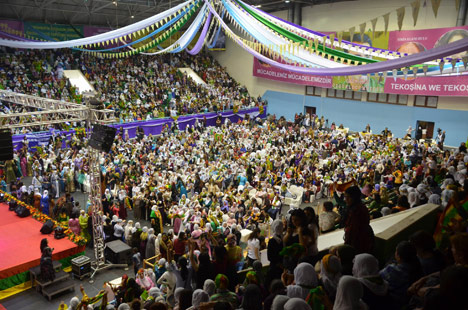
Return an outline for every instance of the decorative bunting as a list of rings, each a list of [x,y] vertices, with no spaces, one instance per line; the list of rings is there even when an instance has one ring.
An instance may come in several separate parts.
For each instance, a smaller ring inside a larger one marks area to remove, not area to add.
[[[397,19],[399,31],[401,31],[403,21],[405,14],[406,7],[401,7],[396,11],[397,13]]]
[[[445,65],[445,63],[442,59],[440,63],[439,64],[440,72],[442,75],[443,71]]]
[[[404,79],[407,80],[408,70],[408,68],[405,68],[402,70],[404,75]]]
[[[441,2],[441,0],[431,0],[432,6],[432,7],[434,14],[435,18],[437,18],[438,10],[440,6]]]
[[[428,69],[428,65],[423,65],[423,71],[425,76],[426,76]]]
[[[378,18],[373,18],[375,19],[371,20],[372,30],[372,40],[374,40],[375,32],[376,24],[378,20]]]
[[[468,56],[464,56],[463,55],[462,60],[464,67],[465,70],[467,67],[468,60]]]
[[[420,7],[420,0],[416,0],[411,3],[412,11],[412,13],[414,24],[415,27],[418,19],[418,18]]]
[[[452,66],[452,70],[453,72],[457,63],[457,59],[453,58],[452,58],[450,62],[451,62]]]
[[[335,35],[334,33],[333,33],[329,35],[331,44],[331,48],[334,49]]]
[[[341,47],[342,40],[343,34],[343,32],[341,31],[337,33],[338,43],[339,41],[339,47]]]
[[[365,22],[361,24],[360,25],[360,41],[362,42],[365,40],[363,39],[366,26],[366,22]]]
[[[390,12],[383,15],[384,23],[384,32],[387,33],[389,21],[389,17],[390,13]]]
[[[349,28],[350,39],[348,40],[351,42],[353,42],[354,33],[355,31],[355,27],[350,27],[352,28]]]

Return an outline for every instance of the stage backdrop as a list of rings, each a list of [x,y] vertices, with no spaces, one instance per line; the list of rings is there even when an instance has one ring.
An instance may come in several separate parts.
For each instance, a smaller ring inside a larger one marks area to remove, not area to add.
[[[331,77],[300,74],[280,69],[260,61],[254,57],[253,70],[254,76],[282,82],[342,90],[363,91],[378,93],[445,96],[468,96],[468,75],[459,75],[455,69],[453,75],[441,77],[423,77],[413,78],[410,73],[407,78],[399,78],[372,76],[337,76]],[[355,33],[352,41],[364,45],[412,54],[443,45],[468,37],[468,26],[443,28],[419,30],[382,32],[367,32],[361,37],[359,33]],[[464,52],[452,56],[459,58],[463,57],[468,52]],[[344,33],[343,40],[349,40],[349,33]]]

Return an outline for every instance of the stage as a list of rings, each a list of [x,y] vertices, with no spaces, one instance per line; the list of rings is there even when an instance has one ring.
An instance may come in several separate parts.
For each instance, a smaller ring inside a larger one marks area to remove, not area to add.
[[[54,239],[53,233],[48,235],[41,234],[40,230],[43,224],[30,216],[25,218],[18,217],[14,211],[9,211],[7,203],[0,203],[0,296],[1,291],[21,283],[20,280],[29,279],[25,273],[31,268],[39,265],[41,256],[40,249],[40,243],[43,238],[49,239],[49,247],[54,248],[53,255],[53,260],[63,260],[84,251],[84,247],[80,247],[66,238],[58,240]],[[23,277],[17,277],[22,273]]]

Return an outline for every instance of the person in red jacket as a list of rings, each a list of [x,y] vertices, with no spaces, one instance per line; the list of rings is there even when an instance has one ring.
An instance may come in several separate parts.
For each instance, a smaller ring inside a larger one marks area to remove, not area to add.
[[[370,224],[370,219],[368,210],[361,201],[361,192],[358,186],[351,186],[345,192],[345,201],[347,206],[347,210],[345,222],[345,234],[344,238],[345,244],[353,246],[355,249],[357,254],[362,253],[371,253],[374,246],[374,234]]]

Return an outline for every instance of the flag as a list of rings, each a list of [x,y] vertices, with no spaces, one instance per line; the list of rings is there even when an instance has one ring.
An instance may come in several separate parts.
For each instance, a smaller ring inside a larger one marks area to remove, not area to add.
[[[454,226],[457,222],[464,221],[460,214],[455,205],[455,201],[452,199],[446,207],[440,216],[433,236],[437,246],[439,248],[442,246],[448,246],[448,238]],[[464,211],[468,213],[468,199],[466,199],[460,202],[460,206]]]

